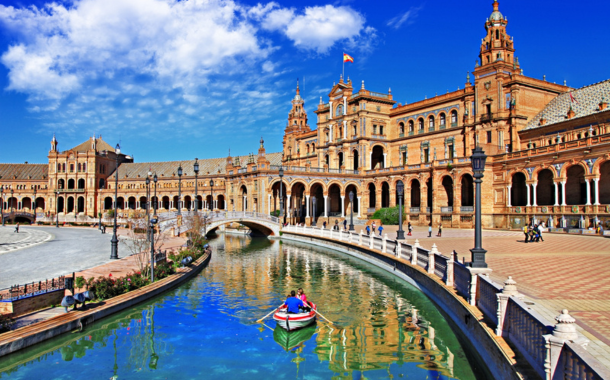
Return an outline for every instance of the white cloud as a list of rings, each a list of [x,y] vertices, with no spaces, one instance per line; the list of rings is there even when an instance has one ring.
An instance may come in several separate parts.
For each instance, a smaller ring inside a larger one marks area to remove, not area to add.
[[[394,17],[387,22],[387,25],[395,29],[399,29],[402,25],[406,23],[408,25],[413,23],[413,19],[417,17],[419,12],[422,8],[421,6],[419,7],[412,7],[407,11]]]

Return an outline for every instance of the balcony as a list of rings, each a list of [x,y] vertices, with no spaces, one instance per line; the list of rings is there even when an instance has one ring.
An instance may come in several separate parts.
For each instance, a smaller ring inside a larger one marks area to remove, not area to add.
[[[408,134],[409,136],[413,136],[414,135],[414,131],[409,131]]]
[[[488,113],[480,116],[480,121],[483,122],[487,122],[493,120],[497,115],[498,114]]]
[[[460,208],[460,212],[463,213],[473,213],[474,211],[474,206],[461,206]]]
[[[410,213],[419,213],[420,211],[420,207],[410,207]]]
[[[85,191],[85,189],[56,189],[57,192],[62,193],[84,193]]]
[[[451,206],[441,206],[441,213],[452,213],[453,211],[453,207]]]
[[[400,133],[399,136],[399,138],[401,138],[405,137],[405,134],[404,133]]]
[[[453,128],[458,126],[458,123],[456,122],[452,122],[451,125],[452,129]]]

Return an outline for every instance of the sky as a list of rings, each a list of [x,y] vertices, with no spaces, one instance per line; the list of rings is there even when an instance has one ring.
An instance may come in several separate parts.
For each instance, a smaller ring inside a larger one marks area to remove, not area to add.
[[[130,0],[0,1],[0,163],[46,163],[53,133],[64,151],[100,134],[111,146],[120,143],[123,152],[133,156],[136,162],[162,161],[220,157],[256,152],[262,136],[268,153],[281,151],[281,141],[298,78],[311,126],[315,128],[315,110],[321,96],[326,103],[330,89],[342,73],[342,52],[350,54],[355,60],[344,67],[357,90],[363,80],[370,91],[386,92],[391,88],[395,101],[405,104],[464,87],[467,72],[474,70],[481,39],[485,36],[484,21],[492,13],[492,1],[349,0],[337,1],[165,0]],[[599,15],[610,15],[610,3],[587,0],[579,2],[513,0],[500,2],[500,10],[508,20],[507,33],[514,37],[516,54],[526,75],[568,85],[577,88],[608,79],[610,29]]]

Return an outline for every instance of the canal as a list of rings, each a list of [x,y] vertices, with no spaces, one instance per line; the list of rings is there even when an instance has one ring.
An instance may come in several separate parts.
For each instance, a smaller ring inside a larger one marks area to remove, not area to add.
[[[479,364],[436,306],[416,288],[369,264],[333,251],[299,243],[221,234],[210,242],[215,247],[212,261],[196,278],[146,303],[93,324],[84,331],[68,334],[0,359],[0,379],[260,379],[378,379],[397,378],[420,379],[481,379],[485,377]],[[275,328],[275,322],[269,317],[263,325],[255,322],[280,304],[289,291],[303,288],[322,314],[333,321],[332,326],[319,318],[317,324],[289,335]]]

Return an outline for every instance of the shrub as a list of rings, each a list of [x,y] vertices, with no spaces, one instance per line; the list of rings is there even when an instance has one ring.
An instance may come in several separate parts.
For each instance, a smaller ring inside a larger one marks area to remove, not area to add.
[[[84,277],[80,276],[75,279],[75,286],[77,289],[81,289],[82,288],[86,285],[86,281],[85,281]]]
[[[271,216],[279,217],[280,215],[280,210],[276,210],[270,213]]]
[[[391,208],[383,208],[376,211],[370,219],[380,219],[382,224],[387,225],[398,225],[399,221],[399,205]],[[406,217],[405,209],[403,205],[403,222],[405,221]]]

